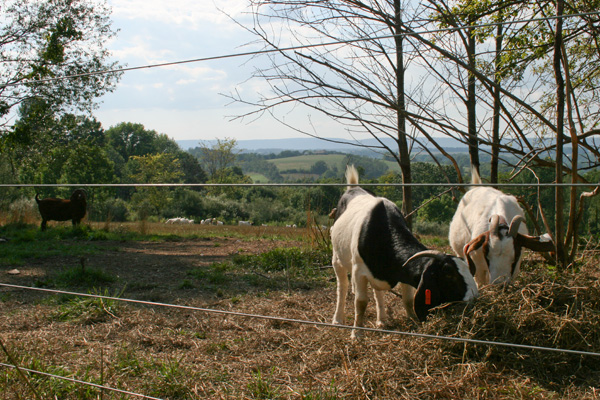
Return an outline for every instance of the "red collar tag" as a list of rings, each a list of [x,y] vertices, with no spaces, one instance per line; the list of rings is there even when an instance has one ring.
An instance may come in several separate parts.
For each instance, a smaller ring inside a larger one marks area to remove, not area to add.
[[[431,305],[431,291],[428,289],[426,289],[425,292],[425,304],[427,305]]]

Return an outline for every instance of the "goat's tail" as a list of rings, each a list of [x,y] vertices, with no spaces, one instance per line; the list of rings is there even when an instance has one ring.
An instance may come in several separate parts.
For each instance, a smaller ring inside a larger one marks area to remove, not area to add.
[[[40,204],[39,203],[39,193],[36,193],[35,197],[36,203]]]
[[[354,166],[355,165],[348,165],[346,171],[345,175],[347,183],[347,184],[352,185],[357,185],[359,182],[359,176],[358,172]]]
[[[474,184],[481,184],[482,182],[477,168],[475,168],[475,166],[471,164],[471,183]]]

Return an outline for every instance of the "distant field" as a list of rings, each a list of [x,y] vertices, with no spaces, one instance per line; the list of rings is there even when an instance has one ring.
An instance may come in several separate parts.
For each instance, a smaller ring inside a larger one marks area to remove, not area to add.
[[[324,154],[322,155],[315,154],[311,155],[307,155],[269,160],[269,162],[274,163],[282,175],[283,174],[290,170],[303,170],[308,171],[317,161],[324,161],[330,169],[336,167],[339,171],[343,171],[345,167],[344,163],[345,155],[341,154]],[[399,166],[396,162],[390,161],[383,161],[389,168],[392,171],[400,172]]]
[[[299,170],[309,170],[317,161],[324,161],[330,167],[337,167],[339,170],[344,168],[343,162],[345,155],[341,154],[334,154],[320,155],[306,155],[284,158],[269,160],[269,161],[276,165],[279,171],[283,173],[286,171],[294,169]]]
[[[400,167],[397,162],[391,161],[384,161],[386,160],[382,161],[387,165],[391,171],[400,172]]]
[[[270,182],[269,178],[268,178],[262,174],[253,172],[249,174],[250,178],[251,178],[253,183],[270,183]]]

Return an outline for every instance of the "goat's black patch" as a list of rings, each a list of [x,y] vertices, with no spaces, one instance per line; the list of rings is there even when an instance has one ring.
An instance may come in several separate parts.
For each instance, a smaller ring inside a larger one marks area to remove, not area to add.
[[[399,281],[409,284],[414,287],[418,287],[423,269],[427,263],[432,263],[432,259],[420,261],[418,269],[401,267],[413,254],[427,249],[411,233],[401,212],[393,203],[382,199],[375,206],[364,222],[359,236],[358,249],[360,255],[375,278],[386,282],[393,288]]]
[[[441,259],[430,257],[422,258],[412,261],[403,267],[406,261],[413,255],[427,249],[411,233],[401,212],[394,204],[387,200],[382,199],[373,208],[362,225],[358,243],[358,252],[375,278],[387,282],[392,288],[399,282],[409,284],[417,289],[414,300],[415,311],[419,319],[424,320],[429,310],[443,303],[463,300],[467,290],[467,284],[464,277],[460,273],[452,256],[446,255]]]

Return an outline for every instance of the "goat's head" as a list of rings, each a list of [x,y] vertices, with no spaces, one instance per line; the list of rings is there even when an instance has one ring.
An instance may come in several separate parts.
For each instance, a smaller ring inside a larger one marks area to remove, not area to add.
[[[541,252],[554,251],[554,246],[553,242],[548,240],[544,237],[537,237],[521,234],[518,232],[520,225],[526,220],[520,215],[514,216],[509,226],[504,217],[497,215],[493,215],[489,221],[489,230],[475,238],[465,245],[463,250],[469,264],[469,267],[473,273],[476,267],[470,255],[470,253],[481,248],[489,269],[490,279],[490,283],[507,283],[517,274],[520,265],[522,249],[524,247],[532,250]]]
[[[75,190],[74,190],[70,197],[70,200],[73,201],[85,201],[87,197],[85,190],[81,189],[77,189]]]
[[[414,255],[405,262],[403,267],[418,259],[425,258],[430,258],[431,262],[426,265],[416,292],[414,296],[414,310],[419,320],[424,321],[428,314],[430,309],[444,303],[462,301],[469,301],[478,296],[478,289],[473,277],[465,261],[459,258],[451,256],[441,252],[433,250],[425,250]]]

